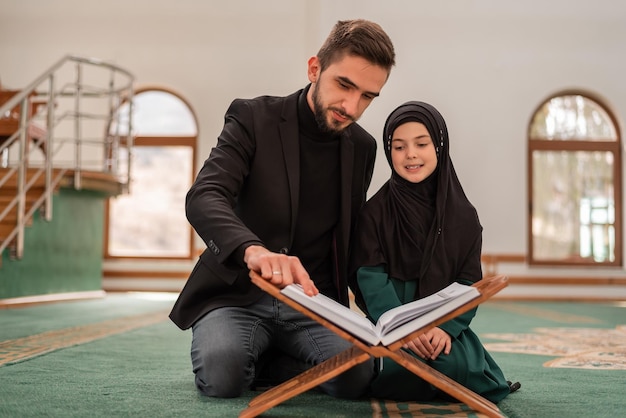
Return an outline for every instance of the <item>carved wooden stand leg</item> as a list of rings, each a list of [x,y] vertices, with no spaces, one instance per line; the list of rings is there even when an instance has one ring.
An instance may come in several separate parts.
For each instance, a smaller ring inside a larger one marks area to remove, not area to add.
[[[386,356],[390,358],[405,368],[449,395],[464,403],[475,410],[483,413],[490,417],[498,418],[503,416],[496,405],[443,374],[418,360],[403,350],[393,352],[389,350]]]
[[[248,408],[240,413],[239,417],[244,418],[255,417],[286,400],[298,395],[331,379],[356,365],[367,361],[371,355],[356,347],[352,347],[329,359],[293,378],[259,395],[250,401]]]

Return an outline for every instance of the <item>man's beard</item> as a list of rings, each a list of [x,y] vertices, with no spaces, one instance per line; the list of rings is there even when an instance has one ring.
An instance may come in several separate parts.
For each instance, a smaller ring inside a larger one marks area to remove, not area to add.
[[[329,123],[326,113],[326,111],[330,109],[325,109],[320,99],[318,91],[319,83],[312,85],[313,90],[312,92],[313,110],[315,119],[320,130],[324,133],[334,135],[342,134],[349,125],[343,126],[340,123],[333,120]],[[349,118],[354,122],[354,121],[351,117],[346,115]],[[336,110],[339,112],[345,115],[342,111]]]

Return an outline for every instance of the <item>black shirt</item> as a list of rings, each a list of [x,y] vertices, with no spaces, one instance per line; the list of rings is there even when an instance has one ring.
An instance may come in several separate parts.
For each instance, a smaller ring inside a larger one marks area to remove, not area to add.
[[[302,92],[298,102],[298,111],[300,150],[300,187],[299,208],[291,254],[299,257],[303,265],[320,291],[330,297],[335,299],[339,298],[334,284],[332,246],[335,227],[339,219],[340,205],[340,135],[330,135],[321,131],[306,99],[308,88]]]

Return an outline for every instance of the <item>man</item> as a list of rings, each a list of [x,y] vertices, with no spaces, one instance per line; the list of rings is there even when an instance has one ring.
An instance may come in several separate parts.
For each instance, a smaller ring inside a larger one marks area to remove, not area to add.
[[[227,111],[222,133],[187,195],[186,210],[188,220],[207,245],[173,308],[169,318],[182,329],[193,328],[191,355],[196,385],[203,395],[215,397],[236,397],[255,384],[261,371],[274,383],[279,383],[349,348],[350,344],[319,324],[266,294],[250,282],[249,271],[253,270],[279,287],[298,282],[310,296],[320,292],[348,305],[347,260],[355,215],[364,203],[373,172],[376,142],[368,133],[355,123],[384,86],[395,63],[395,52],[389,36],[375,23],[361,19],[337,22],[318,54],[308,60],[309,86],[286,97],[264,96],[249,100],[235,99]],[[364,393],[373,375],[373,363],[366,362],[321,385],[320,389],[336,397],[356,398]]]

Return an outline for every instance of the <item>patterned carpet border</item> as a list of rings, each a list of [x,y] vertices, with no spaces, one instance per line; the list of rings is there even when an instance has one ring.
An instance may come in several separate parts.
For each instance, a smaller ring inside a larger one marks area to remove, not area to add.
[[[168,311],[160,311],[150,313],[104,321],[96,323],[57,330],[50,331],[26,337],[0,342],[0,367],[20,362],[61,349],[82,344],[158,323],[166,320]]]
[[[372,418],[406,418],[410,417],[431,418],[437,417],[456,418],[483,418],[488,416],[473,410],[463,403],[434,402],[430,403],[408,402],[397,402],[371,399],[372,414]]]

